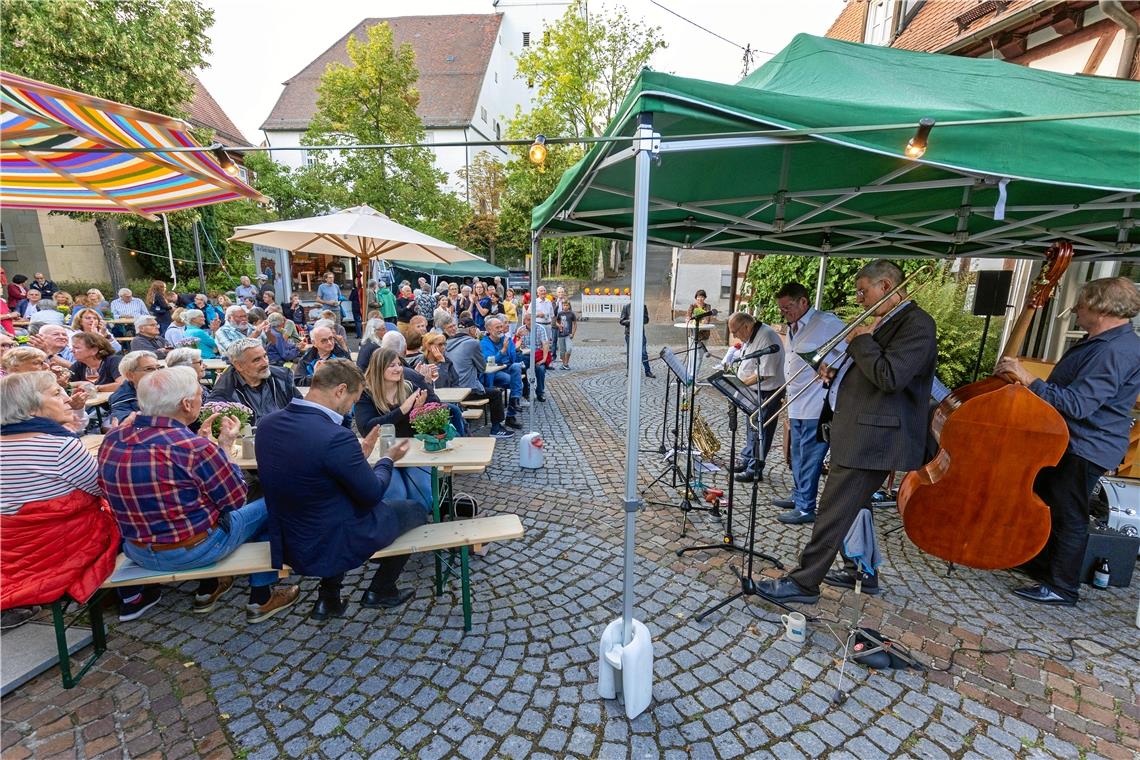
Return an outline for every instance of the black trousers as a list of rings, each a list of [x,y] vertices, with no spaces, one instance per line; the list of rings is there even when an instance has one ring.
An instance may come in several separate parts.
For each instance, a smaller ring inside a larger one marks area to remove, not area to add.
[[[1056,466],[1043,469],[1036,478],[1034,490],[1050,507],[1051,523],[1051,536],[1042,552],[1025,568],[1052,588],[1058,595],[1074,601],[1079,597],[1080,572],[1087,544],[1091,496],[1099,477],[1106,472],[1103,468],[1067,450]]]
[[[377,568],[369,585],[369,590],[383,596],[394,596],[398,593],[396,583],[410,555],[393,556],[376,560]],[[427,522],[427,514],[421,504],[410,500],[383,501],[376,509],[391,509],[397,518],[399,535],[404,533]],[[341,573],[336,575],[321,578],[318,592],[320,597],[329,600],[338,600],[346,573]],[[377,550],[384,548],[378,545]]]
[[[817,509],[817,517],[808,543],[801,554],[799,566],[788,575],[805,590],[816,591],[829,570],[845,538],[860,510],[869,505],[872,496],[881,486],[888,475],[889,471],[855,469],[841,466],[833,462]],[[844,561],[851,569],[851,563]]]
[[[501,424],[505,418],[505,407],[503,398],[503,394],[500,389],[492,388],[482,393],[473,390],[467,398],[472,400],[489,399],[490,417],[492,424]]]

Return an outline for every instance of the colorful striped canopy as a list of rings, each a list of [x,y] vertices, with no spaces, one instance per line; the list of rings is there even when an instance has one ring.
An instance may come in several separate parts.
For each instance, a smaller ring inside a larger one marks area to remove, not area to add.
[[[156,214],[243,198],[264,199],[258,192],[224,171],[213,152],[199,144],[189,135],[190,125],[183,121],[0,71],[0,202],[4,207],[89,212],[130,212],[155,220]],[[174,148],[201,148],[184,152],[123,152],[117,149]]]

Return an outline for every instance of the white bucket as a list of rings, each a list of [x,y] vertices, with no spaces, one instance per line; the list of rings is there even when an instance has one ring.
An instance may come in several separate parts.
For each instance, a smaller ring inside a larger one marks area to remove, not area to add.
[[[519,463],[521,468],[530,469],[541,469],[544,464],[544,442],[539,432],[529,432],[521,437],[519,449]]]

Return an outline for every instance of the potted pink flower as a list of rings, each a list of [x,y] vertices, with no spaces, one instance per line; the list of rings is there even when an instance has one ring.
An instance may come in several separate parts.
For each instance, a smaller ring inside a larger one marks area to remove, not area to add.
[[[415,438],[422,441],[426,452],[439,451],[445,449],[448,441],[457,436],[457,432],[450,422],[450,408],[445,404],[434,402],[429,402],[412,411],[410,415],[411,426],[415,432]]]

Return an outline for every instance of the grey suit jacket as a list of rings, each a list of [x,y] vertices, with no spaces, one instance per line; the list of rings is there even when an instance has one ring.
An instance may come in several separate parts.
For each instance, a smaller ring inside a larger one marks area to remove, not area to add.
[[[832,461],[845,467],[875,470],[913,470],[924,464],[930,397],[937,354],[935,323],[929,314],[911,302],[872,334],[859,336],[850,342],[847,353],[853,363],[842,379],[837,394],[836,409],[831,427]]]

